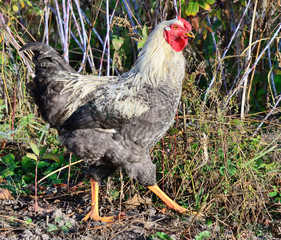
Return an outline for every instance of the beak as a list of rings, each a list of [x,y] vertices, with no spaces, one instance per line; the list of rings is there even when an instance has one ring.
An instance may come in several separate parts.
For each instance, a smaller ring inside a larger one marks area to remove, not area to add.
[[[188,37],[195,38],[195,34],[194,36],[193,32],[189,31],[190,32],[186,31],[185,35]]]

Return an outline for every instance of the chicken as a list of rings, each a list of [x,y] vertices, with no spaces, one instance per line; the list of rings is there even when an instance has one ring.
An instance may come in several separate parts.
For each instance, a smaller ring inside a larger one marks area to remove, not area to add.
[[[114,217],[100,217],[98,209],[98,199],[99,183],[120,168],[125,169],[129,176],[148,188],[163,200],[169,208],[182,213],[187,210],[173,201],[157,186],[156,177],[156,168],[150,159],[149,151],[165,133],[173,122],[181,96],[182,81],[185,75],[185,60],[182,51],[188,43],[188,37],[194,37],[189,22],[178,16],[177,19],[162,22],[153,30],[140,53],[138,58],[131,70],[120,76],[99,77],[79,74],[52,48],[48,45],[36,42],[26,44],[21,50],[34,50],[33,61],[36,65],[33,91],[35,102],[38,106],[43,118],[52,127],[57,129],[61,143],[78,156],[84,159],[87,165],[87,171],[90,176],[92,195],[91,210],[83,220],[90,218],[94,220],[107,222],[112,221]]]

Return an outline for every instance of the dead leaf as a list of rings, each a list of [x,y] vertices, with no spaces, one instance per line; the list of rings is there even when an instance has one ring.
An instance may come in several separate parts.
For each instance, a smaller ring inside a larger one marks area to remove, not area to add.
[[[82,181],[73,186],[69,189],[71,191],[69,192],[74,192],[78,190],[78,188],[82,187],[84,184],[84,182]]]
[[[213,32],[212,29],[213,28],[211,28],[205,24],[204,25],[205,29],[209,32]]]
[[[121,220],[126,218],[127,217],[125,212],[120,212],[116,218],[116,219]]]
[[[266,227],[271,226],[269,225],[273,222],[271,220],[267,219],[264,220],[264,224]]]
[[[195,18],[191,18],[190,22],[191,21],[192,28],[193,27],[197,32],[199,29],[199,17],[193,17]]]
[[[6,179],[0,179],[0,184],[7,183]]]
[[[127,205],[128,208],[133,208],[137,207],[141,205],[146,205],[151,204],[151,199],[147,198],[143,198],[138,194],[136,194],[133,196],[134,197],[129,199],[123,204]]]
[[[57,188],[66,189],[67,188],[67,184],[63,183],[56,183],[58,184],[53,183],[54,187]]]
[[[0,188],[0,200],[12,200],[14,199],[12,195],[11,194],[12,192],[6,189]]]
[[[41,213],[44,212],[48,213],[53,211],[54,209],[52,205],[50,205],[45,199],[45,206],[43,207],[41,207],[36,203],[31,206],[28,207],[29,212],[30,211],[35,211],[35,209],[37,213]]]

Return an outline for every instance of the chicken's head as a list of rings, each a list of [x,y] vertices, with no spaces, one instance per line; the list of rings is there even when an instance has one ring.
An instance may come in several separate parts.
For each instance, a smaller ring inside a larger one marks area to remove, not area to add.
[[[184,19],[179,16],[178,16],[176,21],[175,21],[170,25],[164,28],[164,37],[165,39],[171,46],[176,52],[178,52],[182,51],[187,44],[188,42],[188,37],[190,37],[194,38],[194,34],[191,32],[192,28],[190,23]]]

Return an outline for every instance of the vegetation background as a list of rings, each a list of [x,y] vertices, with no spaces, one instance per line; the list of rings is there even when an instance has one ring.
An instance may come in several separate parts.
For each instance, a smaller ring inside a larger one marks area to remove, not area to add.
[[[177,1],[101,0],[1,0],[0,5],[0,97],[0,201],[5,202],[13,198],[15,206],[24,199],[29,199],[29,206],[35,202],[35,211],[41,212],[36,200],[53,196],[51,202],[55,205],[55,199],[60,199],[60,194],[67,187],[68,202],[76,195],[84,195],[90,185],[80,184],[85,181],[79,160],[60,145],[55,131],[42,120],[28,92],[28,85],[31,81],[33,68],[31,53],[25,54],[18,50],[28,41],[42,41],[56,48],[76,70],[84,74],[109,75],[118,75],[130,69],[152,29],[161,21],[174,18],[178,14],[190,21],[196,36],[184,51],[187,61],[187,69],[180,106],[174,124],[165,136],[150,152],[157,165],[159,184],[163,190],[192,212],[197,212],[188,216],[171,215],[178,220],[177,227],[147,230],[141,239],[280,239],[281,201],[281,133],[280,129],[281,71],[281,4],[280,0],[183,0]],[[120,172],[106,182],[107,204],[115,206],[133,199],[134,194],[140,192],[143,197],[147,190]],[[38,226],[38,215],[29,212],[29,217],[20,216],[2,204],[0,215],[0,237],[23,232],[24,228]],[[61,218],[56,218],[56,222],[47,224],[45,232],[49,234],[65,233],[64,238],[74,237],[73,223],[60,225]],[[162,203],[153,197],[153,205],[160,207]],[[59,193],[49,193],[50,185]],[[111,234],[118,232],[113,224]],[[98,229],[90,229],[97,234]]]

